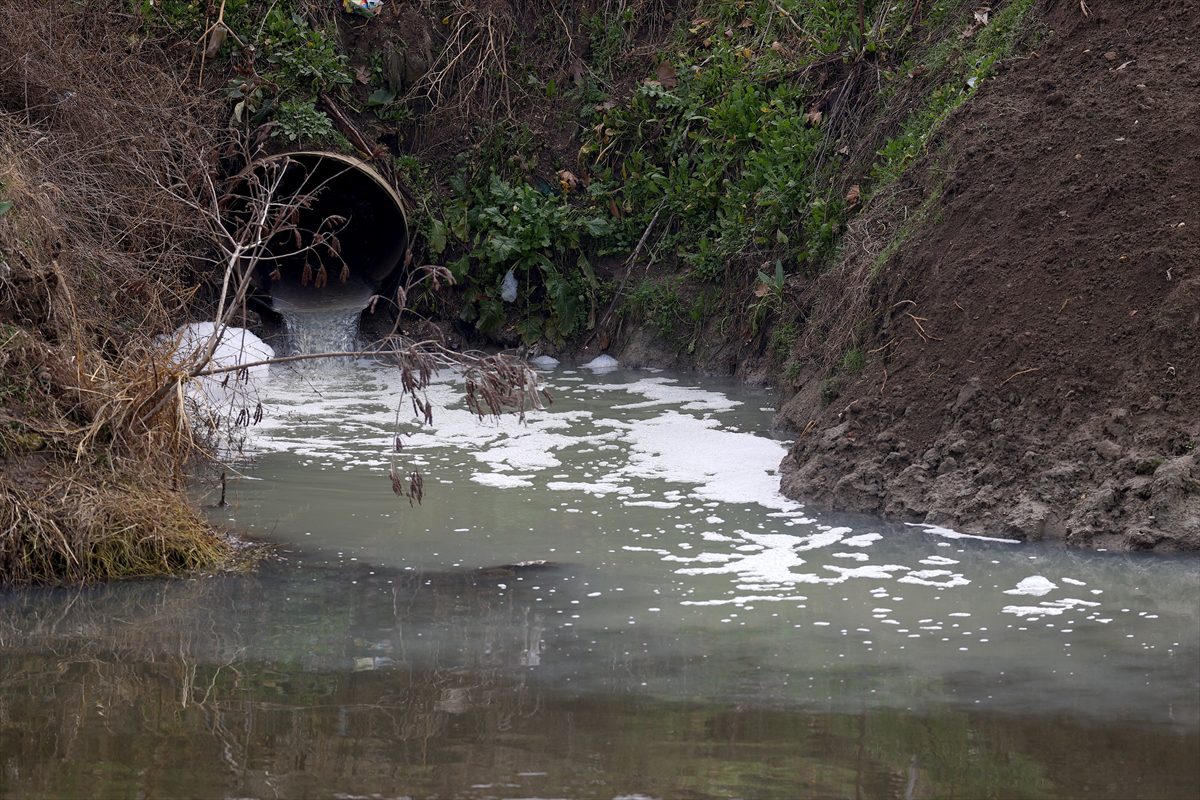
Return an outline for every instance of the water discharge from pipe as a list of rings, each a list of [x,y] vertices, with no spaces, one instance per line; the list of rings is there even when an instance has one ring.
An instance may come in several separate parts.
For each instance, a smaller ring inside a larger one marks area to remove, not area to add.
[[[270,250],[281,254],[279,259],[262,262],[258,284],[270,299],[269,306],[283,317],[289,336],[289,349],[296,354],[355,350],[360,316],[375,293],[390,294],[400,277],[408,242],[407,222],[402,198],[389,181],[369,164],[357,158],[335,153],[307,151],[274,155],[272,159],[287,159],[287,170],[281,190],[286,197],[304,198],[297,208],[298,244],[290,234],[272,242]],[[323,280],[313,281],[315,271],[323,271]],[[297,245],[309,246],[296,253]]]
[[[274,306],[284,320],[289,350],[296,354],[311,354],[329,352],[342,352],[356,349],[359,333],[359,319],[374,292],[366,283],[353,280],[345,284],[337,284],[318,289],[287,283],[277,285],[273,291]]]

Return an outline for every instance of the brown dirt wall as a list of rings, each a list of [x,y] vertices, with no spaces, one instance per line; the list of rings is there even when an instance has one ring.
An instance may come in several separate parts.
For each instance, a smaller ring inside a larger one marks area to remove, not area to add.
[[[1051,32],[1034,57],[1010,63],[946,124],[944,148],[907,190],[932,202],[931,213],[871,282],[868,315],[860,341],[867,363],[857,374],[842,377],[832,400],[825,372],[810,369],[782,410],[780,419],[801,433],[783,465],[785,493],[818,506],[951,526],[964,531],[1120,549],[1200,550],[1200,128],[1200,3],[1190,0],[1151,3],[1089,2],[1086,17],[1077,2],[1055,1],[1040,9]],[[845,286],[832,286],[812,302],[844,303]]]

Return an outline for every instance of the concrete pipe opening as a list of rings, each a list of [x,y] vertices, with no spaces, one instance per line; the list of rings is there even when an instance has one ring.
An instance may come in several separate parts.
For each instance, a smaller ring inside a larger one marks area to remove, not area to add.
[[[266,162],[287,163],[278,196],[307,198],[297,210],[298,243],[294,233],[272,242],[269,250],[278,258],[260,265],[259,284],[272,296],[280,289],[306,288],[316,292],[348,283],[379,290],[401,269],[409,237],[402,198],[381,174],[361,159],[337,153],[304,150],[270,157]],[[296,255],[297,243],[306,251]]]

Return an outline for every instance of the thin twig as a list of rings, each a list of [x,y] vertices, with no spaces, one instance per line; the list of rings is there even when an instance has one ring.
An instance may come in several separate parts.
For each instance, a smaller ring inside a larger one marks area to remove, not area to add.
[[[1034,368],[1029,368],[1018,371],[1014,373],[1004,380],[999,386],[1003,386],[1015,378],[1022,375],[1040,371],[1041,367],[1036,367]]]

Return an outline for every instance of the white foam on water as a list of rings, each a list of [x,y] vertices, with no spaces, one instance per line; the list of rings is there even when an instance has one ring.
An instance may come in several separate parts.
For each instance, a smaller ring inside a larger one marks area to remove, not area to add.
[[[229,461],[240,461],[253,453],[253,434],[248,428],[233,424],[235,417],[252,411],[259,405],[261,388],[269,374],[269,365],[257,363],[275,358],[275,351],[255,334],[245,328],[227,327],[221,331],[206,367],[210,369],[226,369],[247,366],[244,373],[230,372],[194,378],[183,384],[189,416],[200,426],[212,433],[211,444],[222,459]],[[159,342],[175,365],[192,365],[197,358],[202,358],[218,329],[213,322],[198,322],[181,326],[171,337],[162,337]]]
[[[1005,590],[1004,594],[1017,595],[1043,596],[1058,588],[1057,585],[1040,575],[1034,575],[1020,581],[1014,589]]]
[[[794,551],[799,537],[783,534],[746,534],[747,539],[762,546],[763,550],[750,554],[739,554],[735,556],[716,553],[703,553],[691,558],[673,557],[669,560],[688,562],[714,562],[720,555],[725,563],[714,566],[680,568],[677,572],[682,575],[708,575],[729,574],[738,576],[742,581],[776,587],[805,582],[820,582],[816,575],[807,576],[793,572],[793,568],[807,563]]]
[[[748,604],[760,602],[779,602],[786,601],[803,602],[809,599],[804,595],[749,595],[730,598],[714,599],[698,601],[684,600],[679,603],[684,606],[714,606],[729,605],[744,606]]]
[[[551,481],[546,484],[547,488],[553,491],[577,491],[601,497],[611,494],[627,495],[633,493],[633,488],[608,482],[583,482]]]
[[[503,488],[507,489],[518,488],[526,488],[534,486],[533,482],[524,478],[519,476],[500,473],[486,473],[478,472],[471,475],[471,480],[480,484],[497,488]]]
[[[921,570],[911,571],[898,579],[898,583],[904,583],[949,588],[969,585],[971,582],[962,575],[948,570]]]
[[[666,512],[648,525],[639,517],[644,546],[612,544],[630,558],[661,559],[677,577],[683,605],[751,606],[756,602],[805,601],[795,590],[800,585],[834,586],[867,579],[882,602],[904,585],[903,593],[955,603],[950,592],[979,581],[978,572],[959,567],[960,560],[973,565],[972,556],[925,555],[932,541],[902,557],[876,532],[856,533],[851,527],[823,525],[778,491],[778,465],[787,452],[787,444],[737,429],[722,413],[738,404],[719,394],[654,376],[626,384],[582,384],[579,391],[593,401],[588,409],[531,411],[523,422],[513,416],[481,421],[464,406],[455,375],[440,376],[427,392],[435,410],[432,426],[415,425],[409,401],[401,399],[398,373],[376,365],[344,365],[343,372],[311,389],[308,382],[273,374],[270,383],[276,411],[262,427],[270,449],[291,450],[317,461],[351,467],[385,464],[391,454],[398,402],[405,431],[403,458],[426,460],[435,477],[442,464],[465,466],[464,477],[488,489],[559,495],[547,503],[556,512],[586,511],[584,497],[605,498],[617,509],[651,509]],[[1087,601],[1067,600],[1024,605],[993,604],[1016,616],[1059,616]],[[1015,544],[1013,540],[961,534],[938,526],[918,525],[944,545],[961,540]],[[1023,581],[1009,593],[1038,597],[1058,587],[1041,577]],[[607,408],[594,404],[597,391],[617,401]],[[890,563],[871,563],[877,547]],[[906,607],[899,604],[892,626]],[[955,543],[956,555],[968,546]],[[706,576],[725,576],[714,584]]]
[[[909,571],[909,566],[890,564],[888,565],[864,565],[859,567],[847,568],[834,565],[825,565],[825,569],[838,573],[838,578],[828,581],[838,583],[855,578],[882,579],[894,579],[892,573],[898,571]]]
[[[255,334],[247,329],[235,327],[227,327],[222,334],[214,351],[211,363],[213,367],[232,367],[273,358],[275,354],[274,350]],[[182,359],[194,354],[203,346],[207,344],[217,329],[213,322],[197,322],[183,325],[163,343],[177,343],[175,351]],[[251,375],[265,375],[268,370],[266,365],[248,368]]]
[[[798,511],[803,506],[781,495],[776,471],[787,449],[778,441],[722,429],[718,421],[670,411],[658,417],[633,422],[625,438],[631,445],[628,464],[618,472],[626,476],[695,485],[691,495],[703,501],[714,501],[741,505],[754,504],[779,510]]]
[[[604,354],[596,357],[580,367],[591,370],[595,372],[604,372],[614,370],[618,368],[619,364],[617,360],[611,356]]]
[[[951,529],[936,525],[921,523],[905,523],[906,526],[920,528],[931,534],[947,539],[967,539],[981,541],[1001,542],[1012,544],[1020,544],[1019,540],[1014,539],[991,537],[962,533]]]
[[[682,410],[699,411],[725,411],[742,405],[741,401],[733,400],[723,393],[706,390],[696,387],[678,385],[674,379],[653,377],[641,379],[632,383],[600,385],[594,388],[610,391],[617,390],[646,397],[646,401],[613,405],[613,410],[631,410],[666,405],[675,406]]]
[[[1010,605],[1002,607],[1002,612],[1012,614],[1019,617],[1040,616],[1058,616],[1072,609],[1100,606],[1100,603],[1069,598],[1050,601],[1044,601],[1036,606],[1022,606]]]
[[[187,390],[190,397],[199,404],[215,407],[222,407],[242,395],[255,393],[257,386],[269,373],[269,365],[260,364],[246,368],[250,382],[241,382],[228,373],[196,378],[188,383]],[[208,364],[209,368],[232,368],[274,358],[276,352],[254,333],[244,328],[228,327],[221,334]],[[181,326],[172,336],[162,338],[159,343],[170,349],[171,359],[175,364],[184,364],[201,355],[204,348],[208,346],[217,329],[213,322],[197,322]]]

